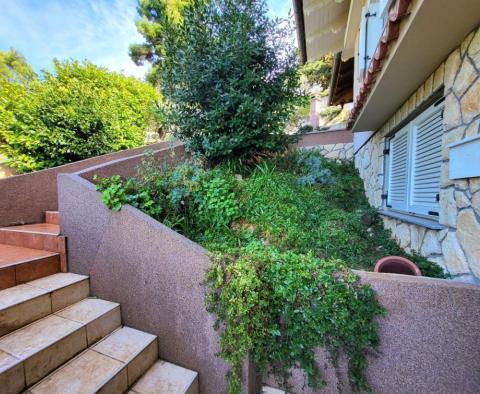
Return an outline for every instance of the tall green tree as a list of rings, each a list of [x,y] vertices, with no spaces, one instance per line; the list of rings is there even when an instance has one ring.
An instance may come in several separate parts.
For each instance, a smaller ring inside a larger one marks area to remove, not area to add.
[[[148,61],[153,64],[152,80],[157,82],[167,103],[165,109],[168,126],[176,137],[184,141],[188,149],[211,163],[215,163],[231,156],[252,156],[260,152],[283,150],[292,139],[285,134],[285,124],[289,116],[302,98],[299,89],[298,61],[291,29],[287,22],[268,19],[266,3],[261,0],[195,0],[179,2],[177,15],[172,13],[167,0],[141,0],[138,10],[142,18],[137,24],[147,43],[132,48],[131,55],[136,62]]]
[[[159,95],[151,85],[120,74],[111,72],[87,62],[82,63],[75,61],[62,62],[54,61],[54,72],[44,72],[41,78],[32,80],[28,85],[17,84],[6,79],[0,79],[0,148],[7,157],[11,166],[16,168],[21,172],[43,169],[111,152],[143,145],[145,138],[146,128],[154,119]]]
[[[7,81],[13,83],[26,83],[31,81],[37,78],[36,74],[21,53],[13,48],[7,51],[0,51],[0,80]]]

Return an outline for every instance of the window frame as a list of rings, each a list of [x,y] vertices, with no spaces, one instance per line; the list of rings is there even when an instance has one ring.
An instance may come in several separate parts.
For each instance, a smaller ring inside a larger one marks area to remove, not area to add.
[[[425,120],[439,112],[442,112],[442,119],[444,108],[444,99],[443,97],[438,100],[422,111],[402,127],[386,137],[385,140],[384,163],[384,207],[388,211],[397,212],[408,215],[416,216],[438,221],[439,216],[440,204],[439,200],[431,204],[415,204],[413,196],[415,179],[414,175],[415,167],[415,160],[417,130],[419,125]],[[392,139],[399,134],[406,131],[408,141],[406,185],[406,195],[404,203],[404,207],[394,207],[389,204],[389,195],[391,188],[391,173],[392,159],[390,151]],[[444,132],[442,123],[442,128],[441,137]],[[440,184],[437,192],[440,193]],[[439,174],[441,177],[441,169],[439,169]]]

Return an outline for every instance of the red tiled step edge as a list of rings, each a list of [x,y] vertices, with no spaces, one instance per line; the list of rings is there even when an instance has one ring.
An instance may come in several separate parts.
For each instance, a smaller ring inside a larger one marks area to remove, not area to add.
[[[45,214],[45,222],[48,224],[60,225],[59,214],[59,212],[57,211],[46,211]]]
[[[15,233],[34,234],[53,235],[58,236],[60,233],[60,228],[58,224],[46,223],[40,223],[38,224],[20,225],[16,226],[4,227],[0,228],[0,231],[5,232]]]
[[[61,271],[61,256],[59,253],[42,250],[33,249],[10,245],[0,244],[0,290],[15,286],[32,280],[57,273]]]
[[[0,228],[0,244],[3,244],[41,250],[58,253],[60,254],[62,272],[67,272],[66,257],[66,241],[65,237],[60,235],[60,228],[58,225],[46,223],[36,224],[16,226],[6,227]]]

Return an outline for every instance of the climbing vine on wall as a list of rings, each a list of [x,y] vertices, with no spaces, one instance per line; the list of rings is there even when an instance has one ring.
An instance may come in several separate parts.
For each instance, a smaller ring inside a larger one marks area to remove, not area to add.
[[[348,383],[354,391],[365,391],[369,389],[365,373],[367,365],[366,354],[377,347],[379,341],[375,317],[385,315],[385,310],[376,300],[374,292],[369,286],[360,284],[357,276],[338,260],[323,260],[315,257],[311,254],[303,255],[290,252],[281,252],[274,248],[266,248],[260,243],[254,243],[246,248],[229,250],[223,253],[212,253],[212,266],[207,276],[208,293],[206,299],[207,309],[216,315],[216,328],[220,333],[220,354],[232,367],[229,377],[229,393],[240,393],[241,387],[242,363],[249,354],[260,373],[273,373],[281,385],[287,386],[290,368],[297,366],[303,369],[309,386],[315,389],[322,389],[327,382],[315,363],[315,350],[319,347],[325,348],[335,367],[341,352],[348,358]]]

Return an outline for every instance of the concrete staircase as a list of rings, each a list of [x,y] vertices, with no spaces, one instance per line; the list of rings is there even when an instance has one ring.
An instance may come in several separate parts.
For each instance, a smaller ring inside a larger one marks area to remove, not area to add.
[[[60,236],[58,212],[46,212],[46,223],[0,228],[0,392],[7,394],[24,392],[32,394],[74,393],[187,394],[198,394],[198,378],[197,373],[159,359],[157,336],[121,325],[121,309],[118,303],[90,297],[89,277],[67,272],[66,249],[65,237]]]

